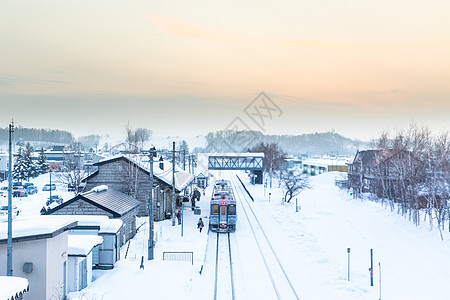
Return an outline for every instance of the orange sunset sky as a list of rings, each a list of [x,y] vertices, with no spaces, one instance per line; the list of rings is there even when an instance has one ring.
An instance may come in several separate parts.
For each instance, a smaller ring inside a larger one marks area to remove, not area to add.
[[[147,127],[157,135],[192,136],[226,128],[235,117],[245,118],[244,109],[262,90],[282,109],[282,114],[267,124],[266,133],[298,134],[332,130],[352,138],[370,139],[383,130],[393,131],[407,127],[412,120],[437,132],[450,127],[450,2],[442,0],[394,0],[364,1],[359,0],[275,1],[70,1],[1,1],[0,6],[0,118],[3,128],[13,119],[21,126],[70,130],[76,135],[100,134],[123,135],[127,121],[134,127]]]

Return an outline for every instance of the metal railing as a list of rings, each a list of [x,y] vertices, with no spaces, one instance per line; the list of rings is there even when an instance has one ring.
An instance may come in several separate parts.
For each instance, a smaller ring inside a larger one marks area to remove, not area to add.
[[[163,252],[163,260],[180,261],[191,261],[192,266],[193,264],[193,252]]]

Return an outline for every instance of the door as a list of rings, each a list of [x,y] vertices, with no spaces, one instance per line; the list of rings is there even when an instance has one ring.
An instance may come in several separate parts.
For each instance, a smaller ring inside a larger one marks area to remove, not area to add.
[[[219,223],[227,223],[227,206],[220,206]]]
[[[66,298],[66,261],[64,261],[62,265],[61,274],[61,300],[67,299]]]

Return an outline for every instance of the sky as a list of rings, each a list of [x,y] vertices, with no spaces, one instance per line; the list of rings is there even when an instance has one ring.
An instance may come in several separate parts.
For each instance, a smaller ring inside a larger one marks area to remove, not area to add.
[[[209,1],[53,1],[37,0],[30,2],[0,0],[0,113],[1,127],[6,127],[13,118],[18,126],[69,130],[77,136],[92,134],[124,135],[126,124],[151,129],[156,136],[195,136],[212,131],[232,128],[260,130],[269,134],[299,134],[332,130],[351,138],[370,139],[385,130],[393,131],[405,128],[413,121],[439,132],[449,128],[450,98],[450,2],[444,0],[316,1],[260,1],[248,0],[244,3]],[[261,100],[261,91],[271,100]]]

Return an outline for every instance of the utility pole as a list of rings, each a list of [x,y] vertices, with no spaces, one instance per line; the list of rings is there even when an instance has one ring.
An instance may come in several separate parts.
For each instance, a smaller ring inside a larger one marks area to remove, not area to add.
[[[49,196],[50,203],[52,199],[52,191],[51,193],[52,189],[51,180],[51,176],[52,172],[50,167],[49,170],[50,170],[49,175],[50,179],[49,182],[50,180],[49,194],[50,198]]]
[[[150,177],[150,190],[148,204],[149,226],[149,230],[148,251],[148,260],[153,260],[154,258],[154,237],[153,239],[154,231],[154,223],[153,202],[153,183],[154,185],[153,178],[153,158],[156,156],[155,147],[154,147],[150,149],[150,171],[149,169]]]
[[[183,149],[183,170],[185,170],[185,167],[186,163],[185,165],[186,161],[186,151],[187,150]]]
[[[172,169],[173,167],[172,174],[172,226],[175,226],[175,220],[176,216],[175,212],[176,206],[175,184],[175,142],[173,142],[173,160],[172,165],[173,163]]]
[[[189,155],[188,158],[189,169],[189,173],[191,173],[191,155]]]
[[[9,124],[9,155],[8,178],[8,221],[7,244],[7,276],[13,276],[12,259],[12,164],[13,162],[12,157],[12,135],[14,131],[14,123]]]

